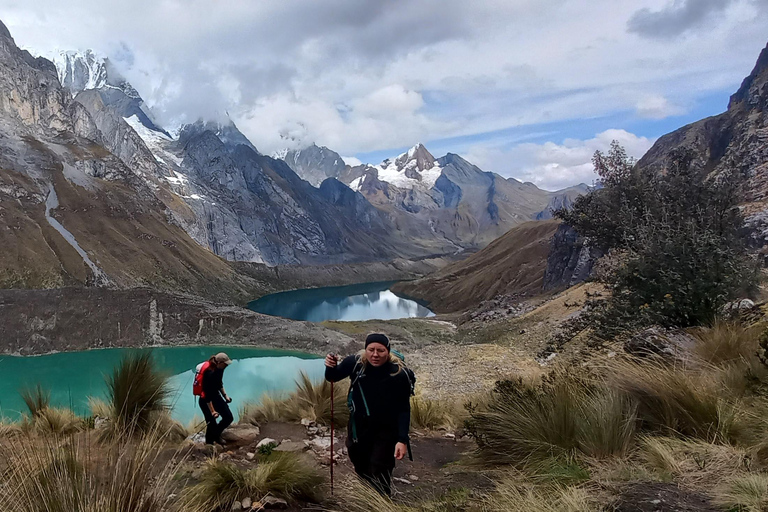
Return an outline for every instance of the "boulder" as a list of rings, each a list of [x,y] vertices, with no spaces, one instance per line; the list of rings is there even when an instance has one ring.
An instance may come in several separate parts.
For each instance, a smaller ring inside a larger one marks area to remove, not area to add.
[[[684,359],[686,355],[690,353],[697,342],[696,338],[684,331],[679,329],[668,329],[657,326],[653,326],[637,333],[624,342],[624,349],[626,352],[636,356],[645,357],[651,355],[661,356],[667,359],[673,360]]]
[[[228,443],[243,444],[248,444],[254,441],[259,437],[260,433],[259,427],[247,424],[235,424],[224,430],[221,436],[224,441]]]
[[[275,497],[271,496],[267,496],[261,499],[261,503],[265,509],[288,509],[288,504],[285,500]]]

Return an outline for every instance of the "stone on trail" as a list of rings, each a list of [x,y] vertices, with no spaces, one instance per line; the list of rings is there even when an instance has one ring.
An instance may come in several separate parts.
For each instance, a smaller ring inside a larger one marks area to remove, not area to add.
[[[269,509],[288,509],[288,503],[284,500],[276,497],[270,496],[265,496],[261,501],[264,508]]]
[[[307,447],[303,442],[299,442],[288,439],[289,440],[283,440],[275,450],[285,452],[296,452],[305,450]]]
[[[260,428],[255,426],[246,424],[237,424],[229,427],[220,435],[225,442],[240,444],[247,444],[256,440],[260,434]]]
[[[259,442],[256,446],[257,449],[263,447],[261,446],[266,446],[271,444],[277,446],[280,444],[274,439],[270,438],[265,438],[260,441]]]
[[[235,500],[231,507],[231,509],[233,512],[237,512],[241,511],[243,507],[242,506],[241,502],[237,500]]]
[[[198,432],[196,433],[191,435],[186,439],[194,443],[199,444],[204,444],[205,442],[205,434],[202,432]]]
[[[249,497],[247,497],[242,500],[242,508],[246,510],[247,510],[251,509],[252,503],[252,499]]]

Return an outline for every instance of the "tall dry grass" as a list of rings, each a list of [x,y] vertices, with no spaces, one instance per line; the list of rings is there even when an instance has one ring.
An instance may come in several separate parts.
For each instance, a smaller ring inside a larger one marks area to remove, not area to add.
[[[514,480],[508,480],[500,482],[495,491],[484,500],[484,511],[489,512],[593,512],[599,509],[591,500],[587,491],[578,487],[555,486],[534,486],[518,482]]]
[[[156,366],[149,352],[127,354],[106,378],[108,402],[111,410],[109,427],[101,431],[102,438],[116,437],[127,435],[142,435],[151,430],[159,415],[168,411],[168,400],[170,393],[167,383],[167,377]]]
[[[768,475],[755,473],[751,473],[730,478],[723,484],[714,489],[714,502],[730,510],[735,510],[747,512],[763,512],[768,509]]]
[[[479,459],[485,464],[523,466],[553,457],[560,458],[580,453],[595,457],[601,457],[624,454],[631,445],[634,434],[636,407],[631,399],[621,396],[601,382],[582,377],[568,371],[556,371],[539,383],[527,383],[521,379],[499,383],[486,402],[470,407],[470,417],[466,423],[468,431],[477,441]]]
[[[331,384],[324,380],[314,382],[305,372],[301,372],[296,384],[296,390],[288,395],[281,397],[272,397],[265,394],[259,405],[247,404],[240,411],[240,421],[258,425],[269,421],[299,422],[303,419],[308,419],[324,425],[329,425],[331,420]],[[348,383],[335,383],[333,393],[335,422],[340,425],[346,424],[349,418],[349,413],[346,403],[348,388]]]
[[[416,429],[427,430],[437,430],[443,428],[454,428],[463,423],[466,416],[465,411],[454,402],[446,400],[429,399],[419,396],[411,397],[410,409],[411,415],[411,427]]]
[[[49,408],[50,404],[50,391],[44,389],[39,383],[35,386],[30,388],[24,388],[19,391],[21,397],[33,418],[40,414],[44,410]]]
[[[271,495],[286,499],[299,499],[317,502],[322,495],[322,489],[325,479],[313,462],[298,454],[290,452],[274,452],[269,456],[260,460],[254,469],[242,469],[232,464],[214,459],[209,462],[198,483],[186,489],[181,501],[183,510],[190,512],[209,512],[213,510],[230,510],[235,501],[247,498],[257,501],[267,495]]]
[[[0,487],[0,510],[7,512],[161,512],[169,509],[168,497],[171,487],[171,479],[175,471],[175,463],[159,464],[157,459],[163,445],[158,436],[132,444],[114,444],[97,451],[91,451],[87,442],[71,437],[64,442],[50,437],[37,438],[34,442],[20,442],[2,451],[5,459],[4,485]]]

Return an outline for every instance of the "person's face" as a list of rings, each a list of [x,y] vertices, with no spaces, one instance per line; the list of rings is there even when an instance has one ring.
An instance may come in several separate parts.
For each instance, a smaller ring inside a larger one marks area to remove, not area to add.
[[[368,360],[374,367],[378,367],[384,364],[389,358],[389,353],[385,346],[379,343],[375,342],[369,344],[366,348],[366,355]]]

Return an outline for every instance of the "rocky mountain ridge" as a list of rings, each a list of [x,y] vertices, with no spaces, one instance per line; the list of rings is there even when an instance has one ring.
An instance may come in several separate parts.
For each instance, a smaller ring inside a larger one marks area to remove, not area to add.
[[[334,159],[335,167],[331,170],[321,161],[310,157],[318,152],[311,146],[307,150],[284,152],[279,155],[290,166],[296,165],[297,173],[313,173],[314,177],[332,175],[360,193],[372,204],[397,220],[398,225],[428,225],[430,230],[451,241],[457,250],[482,247],[523,221],[551,219],[551,211],[560,207],[567,207],[577,196],[589,192],[589,187],[582,185],[555,192],[547,192],[530,183],[524,183],[484,171],[457,155],[450,153],[437,159],[420,142],[397,157],[388,159],[377,165],[340,166]],[[339,155],[324,148],[326,154]]]
[[[749,224],[753,227],[758,245],[768,245],[768,45],[762,51],[751,73],[743,81],[739,89],[731,96],[727,109],[724,113],[701,120],[683,127],[659,138],[647,153],[638,162],[639,167],[663,171],[671,152],[680,149],[688,149],[693,157],[693,165],[712,176],[728,172],[738,172],[746,178],[744,211]]]

